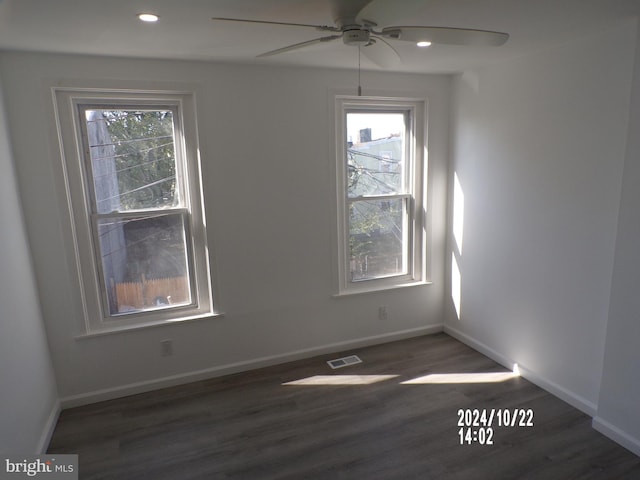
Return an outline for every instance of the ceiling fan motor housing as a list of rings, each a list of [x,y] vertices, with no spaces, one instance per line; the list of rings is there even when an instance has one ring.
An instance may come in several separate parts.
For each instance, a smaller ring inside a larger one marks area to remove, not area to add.
[[[345,30],[343,34],[343,40],[344,44],[355,46],[365,46],[369,44],[370,40],[370,33],[368,30],[360,29],[352,29],[348,30]]]

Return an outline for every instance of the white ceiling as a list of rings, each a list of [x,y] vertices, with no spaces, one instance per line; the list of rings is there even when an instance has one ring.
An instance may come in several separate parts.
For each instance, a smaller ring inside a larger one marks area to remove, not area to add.
[[[357,68],[357,48],[344,45],[340,40],[266,58],[256,59],[256,55],[273,49],[327,35],[310,28],[212,22],[211,17],[229,17],[261,20],[333,25],[330,2],[335,0],[0,0],[0,49],[161,58],[251,62],[270,65],[294,65]],[[380,26],[403,25],[421,25],[484,29],[510,33],[510,40],[502,47],[467,47],[435,45],[421,50],[408,42],[394,44],[403,59],[396,71],[431,73],[451,73],[526,54],[584,36],[593,35],[640,14],[640,0],[372,0],[361,13],[362,17],[377,22]],[[142,24],[135,15],[143,11],[153,12],[161,17],[157,24]],[[379,69],[376,65],[363,58],[362,69]]]

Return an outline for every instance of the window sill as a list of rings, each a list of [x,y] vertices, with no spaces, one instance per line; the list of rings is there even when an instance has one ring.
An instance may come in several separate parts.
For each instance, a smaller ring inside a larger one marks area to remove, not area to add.
[[[75,336],[75,340],[82,340],[107,335],[123,333],[157,327],[169,326],[183,323],[224,317],[225,313],[221,312],[222,313],[207,313],[207,314],[178,318],[170,320],[159,320],[133,324],[132,325],[111,327],[107,326],[103,328],[92,330],[82,334]]]
[[[398,289],[421,286],[427,286],[433,283],[430,281],[415,281],[413,282],[409,282],[390,285],[382,285],[372,286],[367,288],[344,290],[331,296],[334,298],[347,297],[355,295],[358,295]]]

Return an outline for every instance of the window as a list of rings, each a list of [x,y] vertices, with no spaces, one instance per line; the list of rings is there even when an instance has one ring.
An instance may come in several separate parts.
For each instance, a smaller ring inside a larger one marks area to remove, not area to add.
[[[211,314],[213,308],[205,233],[193,99],[189,94],[96,92],[92,93],[56,90],[56,103],[66,174],[69,205],[75,226],[74,241],[88,331],[102,331],[190,318]]]
[[[339,293],[352,293],[389,288],[425,281],[424,227],[424,101],[367,98],[336,97],[336,137],[337,165]]]

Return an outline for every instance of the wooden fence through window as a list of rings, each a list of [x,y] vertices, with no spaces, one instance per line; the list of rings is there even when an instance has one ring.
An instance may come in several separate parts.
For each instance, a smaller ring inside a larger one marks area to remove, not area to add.
[[[188,279],[186,276],[165,278],[149,279],[142,276],[141,281],[136,282],[113,283],[119,313],[120,312],[132,309],[142,309],[162,305],[181,304],[190,302],[190,292]]]

